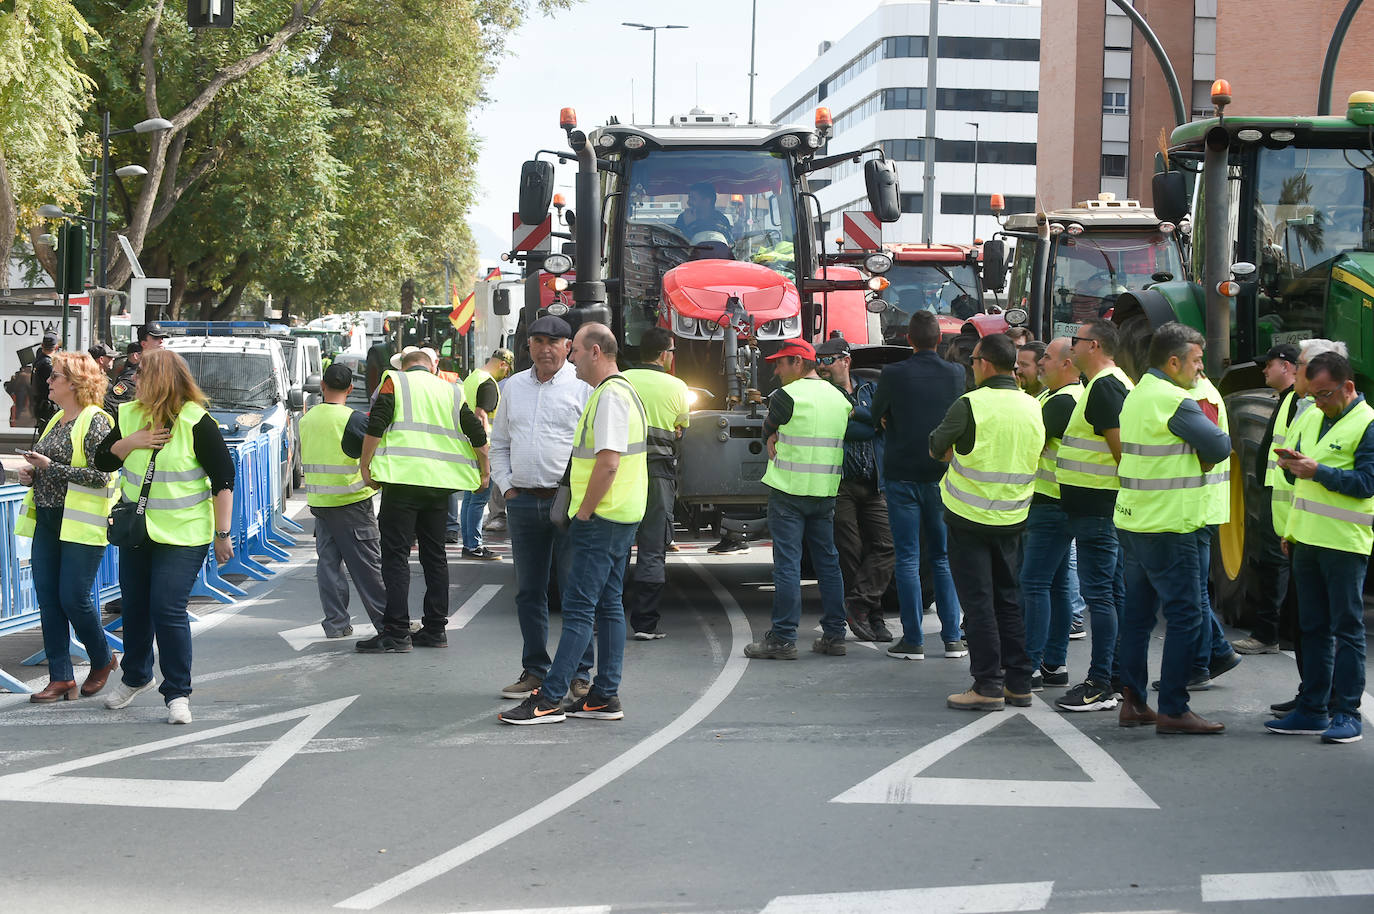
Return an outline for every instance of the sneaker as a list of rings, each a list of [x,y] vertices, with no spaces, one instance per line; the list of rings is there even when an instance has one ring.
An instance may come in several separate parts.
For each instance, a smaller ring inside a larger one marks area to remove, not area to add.
[[[1081,712],[1116,709],[1118,701],[1109,686],[1104,686],[1089,679],[1072,688],[1062,697],[1055,702],[1056,707],[1063,711]]]
[[[1037,692],[1042,692],[1044,687],[1043,673],[1038,669],[1032,672],[1030,690],[1032,693]]]
[[[513,683],[503,688],[500,693],[502,698],[521,700],[525,699],[542,685],[542,678],[527,671],[523,671],[518,679]]]
[[[1205,672],[1195,672],[1191,675],[1186,687],[1190,692],[1203,691],[1208,691],[1211,687],[1211,676]],[[1160,691],[1160,680],[1153,680],[1150,687],[1154,691]]]
[[[618,697],[604,697],[594,693],[589,693],[584,697],[565,705],[565,712],[567,716],[587,719],[610,720],[619,720],[624,718],[622,706]]]
[[[568,695],[578,701],[587,697],[590,692],[590,684],[589,680],[582,678],[574,678],[570,684]]]
[[[1237,653],[1244,655],[1274,654],[1279,652],[1279,646],[1277,642],[1267,643],[1253,637],[1249,637],[1232,642],[1232,646]]]
[[[894,637],[881,615],[871,615],[869,618],[869,624],[874,636],[872,641],[882,643],[891,643],[894,639]]]
[[[461,533],[454,531],[449,531],[445,533],[444,540],[446,544],[460,544],[462,541]]]
[[[1022,693],[1016,692],[1004,686],[1003,695],[1005,703],[1017,707],[1031,707],[1033,703],[1032,696],[1030,692]],[[1035,691],[1032,676],[1032,686],[1031,691]]]
[[[753,659],[795,660],[798,656],[795,641],[786,641],[775,636],[771,630],[766,633],[762,640],[747,644],[744,649],[744,656]]]
[[[463,548],[461,554],[463,559],[468,559],[486,561],[501,561],[501,556],[491,550],[485,546],[480,546],[474,549]]]
[[[666,637],[666,633],[654,631],[635,631],[632,636],[634,640],[641,641],[650,641],[662,639]]]
[[[963,692],[947,696],[947,707],[957,710],[978,711],[1003,711],[1006,702],[1003,696],[991,697],[982,695],[971,688]]]
[[[104,704],[107,709],[121,709],[127,707],[137,695],[154,688],[155,681],[150,679],[148,683],[140,686],[130,686],[121,680],[116,683],[114,690],[105,700]]]
[[[716,544],[707,549],[707,553],[719,555],[748,553],[750,550],[749,544],[745,541],[738,540],[728,536],[725,536]]]
[[[193,721],[188,698],[183,696],[174,698],[167,703],[169,724],[188,724]]]
[[[1333,721],[1324,714],[1314,715],[1301,710],[1294,710],[1283,717],[1275,720],[1267,721],[1264,725],[1269,732],[1285,735],[1324,735],[1333,725]]]
[[[1321,734],[1321,741],[1328,744],[1345,743],[1350,743],[1362,740],[1362,723],[1360,717],[1338,711],[1331,719],[1331,726]]]
[[[847,624],[854,640],[864,642],[871,642],[875,640],[873,631],[865,618],[851,612],[846,615]]]
[[[968,656],[968,650],[966,644],[963,640],[949,642],[944,642],[944,657],[956,659]]]
[[[412,635],[408,634],[399,636],[384,633],[380,633],[372,638],[356,642],[355,646],[356,652],[367,653],[393,653],[410,652],[412,648]]]
[[[1270,709],[1276,717],[1280,717],[1296,709],[1298,702],[1297,696],[1289,700],[1275,703],[1270,705]]]
[[[352,636],[354,632],[353,626],[349,625],[336,632],[332,633],[326,632],[326,637],[331,640],[344,638]]]
[[[1234,650],[1222,658],[1215,658],[1210,662],[1208,671],[1211,679],[1215,679],[1238,666],[1243,660],[1239,653]]]
[[[1069,674],[1066,666],[1062,665],[1057,667],[1049,667],[1042,664],[1039,671],[1044,685],[1048,687],[1067,687],[1069,684]]]
[[[820,654],[832,656],[844,656],[848,653],[843,634],[839,635],[822,634],[819,638],[815,639],[812,644],[812,651]]]
[[[1072,623],[1069,635],[1070,640],[1081,640],[1087,638],[1087,629],[1085,623],[1081,621],[1077,621]]]
[[[507,530],[507,518],[504,516],[495,516],[487,519],[482,526],[483,531],[498,532],[503,532]]]
[[[416,647],[435,648],[448,648],[448,643],[445,630],[435,631],[423,629],[420,631],[412,634],[410,638],[412,645]]]
[[[518,706],[508,711],[504,711],[498,714],[498,720],[504,723],[516,725],[528,725],[563,722],[566,718],[565,711],[560,703],[546,698],[536,689]]]
[[[897,659],[914,660],[923,660],[925,655],[923,645],[913,645],[902,639],[886,650],[887,656]]]

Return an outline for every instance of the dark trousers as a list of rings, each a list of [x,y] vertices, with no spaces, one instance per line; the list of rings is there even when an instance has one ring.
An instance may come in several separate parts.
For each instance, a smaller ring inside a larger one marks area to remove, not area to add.
[[[846,605],[850,613],[860,618],[881,617],[883,596],[893,577],[895,559],[893,542],[885,497],[875,483],[847,481],[841,481],[835,502],[834,537],[845,587]]]
[[[447,624],[449,575],[444,541],[447,518],[447,498],[423,507],[408,499],[397,497],[383,485],[378,521],[381,539],[381,558],[382,576],[386,591],[385,634],[396,636],[409,634],[410,551],[418,539],[418,555],[426,585],[422,618],[424,629],[433,632],[442,632]]]
[[[123,609],[122,617],[125,653],[122,662],[122,681],[129,686],[142,686],[152,680],[153,646],[156,639],[158,663],[164,679],[158,689],[166,701],[191,695],[192,644],[189,619],[186,608],[191,589],[207,556],[208,545],[186,546],[149,543],[141,547],[121,549],[119,574]]]
[[[1125,554],[1125,602],[1121,622],[1118,656],[1121,682],[1141,698],[1148,694],[1147,656],[1150,636],[1162,611],[1166,624],[1162,659],[1158,708],[1160,713],[1178,716],[1189,711],[1187,685],[1199,641],[1199,627],[1207,622],[1201,610],[1198,533],[1136,533],[1122,530],[1120,535]]]
[[[666,580],[665,559],[666,548],[671,539],[674,517],[673,511],[676,494],[676,477],[652,472],[649,474],[646,512],[636,532],[636,556],[633,570],[627,577],[624,600],[633,632],[655,632],[660,621],[660,596]]]
[[[1298,543],[1293,546],[1293,571],[1296,578],[1304,655],[1304,670],[1298,698],[1300,710],[1315,716],[1325,715],[1328,711],[1358,716],[1366,679],[1366,635],[1363,617],[1363,586],[1370,556]]]
[[[1026,650],[1024,621],[1019,601],[1020,528],[1007,532],[971,527],[947,516],[949,564],[964,616],[964,626],[975,692],[988,697],[1002,697],[1004,684],[1012,692],[1029,693],[1033,668]]]
[[[338,633],[350,625],[351,618],[349,613],[350,591],[344,568],[358,591],[367,614],[373,625],[380,631],[384,625],[384,613],[387,597],[382,578],[379,529],[370,498],[350,505],[331,507],[311,507],[311,512],[315,519],[315,535],[317,556],[317,587],[324,616],[322,625],[327,634]]]
[[[1257,602],[1253,604],[1254,624],[1251,634],[1253,638],[1266,644],[1278,643],[1280,639],[1280,621],[1285,603],[1289,600],[1290,562],[1283,552],[1280,538],[1274,531],[1273,523],[1271,490],[1264,489],[1265,497],[1262,501],[1260,516],[1249,533],[1255,545],[1252,562],[1256,578],[1256,585],[1252,592],[1257,596]]]
[[[105,552],[104,546],[60,541],[60,531],[63,508],[36,507],[36,527],[32,541],[31,564],[34,591],[39,605],[43,641],[50,680],[60,682],[73,680],[74,674],[70,653],[72,630],[86,649],[93,669],[104,667],[111,661],[111,651],[100,623],[100,613],[91,598],[92,585]]]

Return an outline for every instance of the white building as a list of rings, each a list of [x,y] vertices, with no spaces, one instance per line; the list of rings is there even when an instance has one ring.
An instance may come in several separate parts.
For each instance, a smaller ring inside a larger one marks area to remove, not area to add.
[[[989,238],[998,226],[988,208],[991,193],[1004,194],[1008,213],[1034,210],[1039,69],[1040,0],[940,0],[938,14],[934,190],[933,241],[967,243],[974,237]],[[812,124],[816,106],[829,106],[836,127],[826,151],[832,155],[881,143],[889,158],[897,161],[903,208],[901,220],[883,227],[884,241],[923,241],[922,220],[927,91],[929,2],[883,1],[842,38],[822,44],[819,55],[771,99],[772,122]],[[832,238],[838,233],[842,211],[868,208],[861,166],[847,162],[812,176],[813,187],[830,181],[816,193]],[[977,143],[979,213],[974,231],[975,136]]]

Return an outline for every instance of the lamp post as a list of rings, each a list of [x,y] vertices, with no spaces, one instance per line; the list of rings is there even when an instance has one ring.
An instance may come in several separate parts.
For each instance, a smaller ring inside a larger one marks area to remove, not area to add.
[[[973,155],[974,172],[973,189],[973,233],[971,241],[976,241],[978,236],[976,227],[977,223],[977,209],[979,204],[978,193],[978,163],[980,122],[965,122],[974,128],[975,132]]]
[[[108,210],[110,142],[111,137],[133,133],[143,134],[163,132],[172,128],[174,124],[163,118],[151,118],[138,122],[131,128],[111,129],[110,114],[108,110],[102,112],[101,132],[100,234],[97,277],[96,287],[104,289],[107,279]],[[109,336],[106,296],[99,292],[99,305],[96,311],[96,332],[102,339]],[[116,170],[116,174],[122,178],[148,173],[140,166],[126,166]]]
[[[665,29],[685,29],[689,26],[679,25],[668,25],[656,26],[632,22],[622,22],[623,26],[642,31],[649,31],[653,34],[652,47],[651,93],[651,125],[657,123],[656,118],[656,61],[657,31]]]

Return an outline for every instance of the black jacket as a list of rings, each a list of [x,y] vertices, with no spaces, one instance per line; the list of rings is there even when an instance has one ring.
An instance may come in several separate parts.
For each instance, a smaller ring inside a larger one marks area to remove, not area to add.
[[[944,418],[950,407],[965,391],[965,370],[961,365],[943,360],[934,351],[919,351],[903,362],[883,366],[874,399],[872,413],[875,428],[886,417],[883,475],[885,481],[939,482],[947,465],[930,457],[929,436]]]

